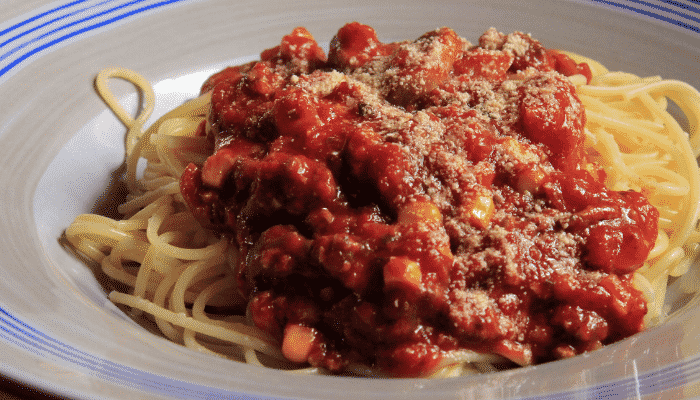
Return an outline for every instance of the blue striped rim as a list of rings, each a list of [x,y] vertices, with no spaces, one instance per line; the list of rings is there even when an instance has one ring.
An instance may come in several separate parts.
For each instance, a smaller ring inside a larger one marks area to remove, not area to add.
[[[3,308],[0,308],[0,336],[5,342],[16,346],[39,357],[57,360],[73,365],[86,373],[108,381],[156,395],[166,395],[174,398],[207,399],[213,398],[260,399],[260,397],[248,396],[233,391],[221,390],[164,377],[126,366],[90,354],[52,338],[19,319]],[[700,359],[696,358],[663,367],[655,371],[644,373],[617,381],[580,389],[574,389],[554,395],[528,397],[520,400],[571,400],[583,398],[631,398],[661,393],[669,389],[678,388],[687,383],[700,381]]]
[[[34,21],[68,8],[72,7],[72,6],[86,2],[87,0],[78,0],[58,7],[42,13],[32,16],[26,19],[7,28],[0,31],[0,36],[17,29]]]
[[[694,15],[679,10],[674,8],[668,7],[658,4],[652,3],[648,1],[636,0],[626,0],[629,2],[667,13],[673,14],[679,17],[690,20],[697,23],[700,22],[700,18]],[[681,7],[684,5],[682,3],[674,1],[675,2],[665,2],[664,0],[663,4],[667,4],[672,5],[677,7]],[[688,10],[692,11],[690,7],[682,7]],[[694,9],[698,12],[696,7],[691,7]]]
[[[639,0],[590,0],[598,3],[619,8],[631,12],[649,17],[692,31],[696,33],[700,33],[700,17],[692,13],[700,14],[700,9],[688,3],[680,1],[659,1],[655,2]],[[663,4],[669,5],[670,7],[664,6]],[[672,18],[668,14],[674,15]]]
[[[166,0],[155,2],[151,0],[134,0],[130,1],[110,0],[95,1],[91,0],[76,0],[27,17],[23,20],[1,30],[0,37],[13,33],[17,33],[0,44],[0,49],[23,38],[27,40],[0,54],[0,80],[27,59],[80,35],[92,32],[128,18],[136,16],[145,12],[175,3],[184,2],[189,0]],[[591,0],[591,1],[629,11],[668,23],[696,33],[700,33],[700,8],[687,1],[675,0]],[[115,5],[105,11],[101,7],[111,3]],[[140,7],[127,10],[128,8],[136,5]],[[35,26],[31,26],[36,22],[41,22]],[[29,28],[18,32],[23,27]],[[46,17],[50,19],[42,22]],[[117,12],[126,10],[120,14]],[[82,24],[92,23],[86,26]],[[55,26],[60,23],[64,25]]]
[[[670,5],[687,10],[692,12],[699,13],[700,13],[700,8],[697,7],[692,4],[694,3],[671,0],[662,0],[663,2],[664,3]]]
[[[0,79],[4,78],[10,72],[14,70],[23,62],[33,56],[76,38],[81,35],[92,33],[126,19],[138,16],[152,10],[177,3],[186,2],[190,0],[164,0],[160,1],[146,0],[133,0],[129,1],[109,0],[92,1],[88,0],[77,0],[31,16],[0,31],[0,37],[14,33],[14,36],[5,39],[0,45],[0,49],[20,40],[25,39],[13,47],[0,52]],[[108,4],[112,6],[105,9]]]
[[[130,1],[110,0],[77,0],[63,4],[55,3],[54,7],[33,15],[28,15],[22,20],[6,27],[0,26],[0,38],[10,36],[0,43],[0,79],[19,67],[28,58],[51,49],[62,43],[121,21],[155,9],[190,0],[134,0]],[[89,354],[46,335],[22,321],[0,307],[0,337],[6,342],[38,356],[60,360],[83,369],[96,376],[150,393],[185,398],[242,398],[239,393],[214,389],[167,378],[132,368]],[[629,397],[654,394],[690,382],[700,381],[700,358],[667,366],[651,373],[646,373],[619,381],[579,390],[572,390],[558,395],[531,397],[527,400],[570,399],[585,397],[601,398],[622,396]],[[656,19],[700,34],[700,9],[689,2],[669,0],[650,1],[636,0],[590,0]],[[21,40],[25,40],[10,49],[2,49]]]
[[[113,1],[114,0],[108,0],[97,4],[98,5],[92,6],[84,7],[59,16],[52,19],[39,25],[23,31],[0,43],[0,48],[1,48],[13,42],[34,32],[36,32],[53,24],[59,21],[61,21],[77,15],[84,12],[89,11],[93,8]],[[67,28],[69,26],[65,26],[43,34],[37,38],[23,44],[21,47],[26,46],[39,39],[48,35],[53,32]],[[16,29],[8,29],[1,34],[1,36],[12,31]],[[2,56],[3,59],[7,57],[10,53],[9,52]],[[37,19],[32,19],[32,21],[27,21],[21,25],[24,25]],[[42,16],[47,16],[50,14],[46,13]]]
[[[204,399],[215,398],[258,399],[258,397],[243,396],[238,393],[192,384],[160,376],[129,367],[95,356],[63,343],[45,334],[22,321],[4,309],[0,307],[0,336],[3,340],[37,356],[43,358],[58,360],[69,364],[99,378],[150,393],[177,398],[189,398]]]

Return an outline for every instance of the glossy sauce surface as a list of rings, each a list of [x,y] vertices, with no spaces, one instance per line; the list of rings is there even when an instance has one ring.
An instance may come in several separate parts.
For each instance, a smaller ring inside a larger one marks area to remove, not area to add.
[[[353,364],[369,365],[391,376],[426,376],[445,365],[457,349],[497,354],[509,363],[524,365],[573,356],[629,336],[643,329],[646,301],[631,283],[631,273],[643,263],[656,240],[658,213],[639,193],[609,191],[603,184],[603,171],[587,161],[584,145],[585,111],[566,75],[582,74],[590,80],[590,70],[522,33],[503,34],[491,28],[473,46],[447,27],[430,32],[411,42],[381,43],[371,27],[352,22],[341,28],[333,40],[327,57],[307,30],[298,27],[276,47],[262,52],[260,61],[223,70],[206,81],[201,91],[212,91],[212,108],[203,133],[215,143],[215,151],[203,165],[190,165],[181,179],[181,191],[191,210],[203,224],[230,236],[241,250],[240,281],[254,324],[278,338],[286,358],[340,373]]]

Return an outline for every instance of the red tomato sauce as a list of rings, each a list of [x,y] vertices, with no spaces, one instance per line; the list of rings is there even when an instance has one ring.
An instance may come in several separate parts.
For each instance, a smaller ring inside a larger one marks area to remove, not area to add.
[[[498,355],[514,365],[527,365],[573,356],[627,337],[643,329],[646,301],[631,284],[632,272],[642,265],[656,239],[658,213],[640,193],[611,191],[603,185],[604,172],[586,159],[584,144],[585,111],[566,75],[583,74],[589,79],[591,70],[520,32],[506,35],[490,28],[474,46],[448,28],[437,29],[409,42],[381,43],[372,27],[350,22],[332,40],[328,57],[305,28],[297,28],[277,46],[262,53],[260,61],[225,69],[208,79],[201,90],[213,95],[205,133],[215,144],[215,152],[201,165],[190,165],[182,177],[181,191],[192,212],[205,225],[226,235],[241,249],[240,281],[254,324],[278,339],[287,358],[340,373],[355,364],[368,365],[394,377],[425,376],[437,371],[453,350],[466,349]]]

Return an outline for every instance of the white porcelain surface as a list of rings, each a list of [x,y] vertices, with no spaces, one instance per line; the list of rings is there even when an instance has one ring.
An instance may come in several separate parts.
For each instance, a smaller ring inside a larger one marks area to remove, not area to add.
[[[690,2],[636,1],[615,2],[478,0],[474,1],[373,1],[179,0],[109,0],[47,1],[3,0],[0,4],[0,322],[0,374],[69,398],[300,398],[422,399],[427,398],[579,399],[592,398],[688,398],[700,394],[700,309],[697,298],[665,324],[596,352],[564,361],[477,377],[442,380],[382,380],[295,376],[240,364],[193,352],[146,332],[111,304],[93,272],[62,249],[58,238],[77,213],[89,211],[100,198],[121,160],[124,131],[93,91],[93,78],[100,68],[117,65],[137,70],[157,84],[160,113],[195,93],[207,72],[275,45],[296,26],[306,26],[319,42],[326,43],[343,23],[355,20],[374,26],[383,41],[414,38],[439,26],[449,26],[473,41],[488,27],[529,32],[549,46],[592,55],[614,69],[681,79],[700,88],[700,10]],[[133,103],[126,85],[114,86]]]

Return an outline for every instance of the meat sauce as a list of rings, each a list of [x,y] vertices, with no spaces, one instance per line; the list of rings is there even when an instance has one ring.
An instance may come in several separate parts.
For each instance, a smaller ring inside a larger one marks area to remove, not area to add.
[[[368,365],[394,377],[427,376],[445,364],[446,356],[461,348],[500,356],[512,364],[525,365],[574,356],[642,331],[647,302],[631,283],[632,273],[643,264],[656,239],[658,213],[640,193],[611,191],[603,185],[603,170],[588,161],[584,147],[585,112],[567,76],[580,73],[590,79],[590,70],[522,33],[503,34],[490,28],[474,46],[448,28],[436,29],[411,42],[381,43],[372,27],[352,22],[341,28],[331,42],[328,57],[305,28],[297,28],[276,47],[262,52],[260,61],[225,69],[209,78],[201,90],[212,95],[210,115],[200,131],[214,142],[215,152],[201,165],[189,165],[181,179],[181,192],[192,212],[205,225],[228,236],[241,250],[240,284],[254,324],[278,339],[286,358],[339,373],[356,364]]]

